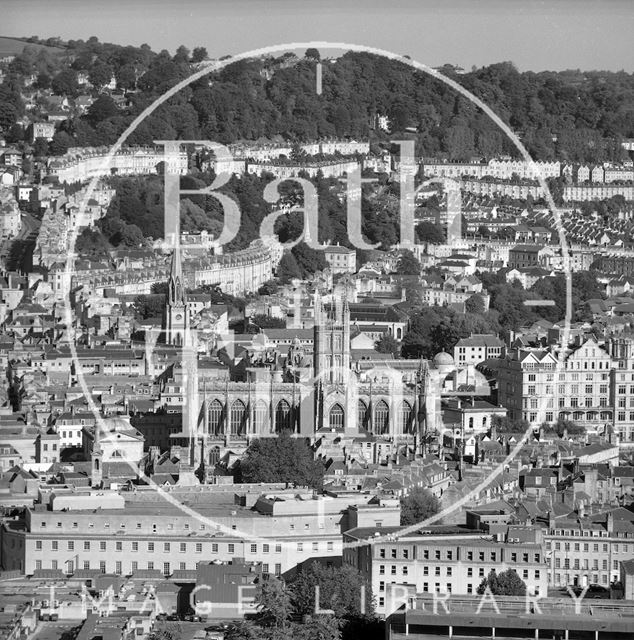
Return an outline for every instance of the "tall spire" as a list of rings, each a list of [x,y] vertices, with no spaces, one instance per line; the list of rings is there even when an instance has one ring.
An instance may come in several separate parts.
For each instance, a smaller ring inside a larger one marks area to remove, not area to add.
[[[176,246],[172,254],[170,270],[170,274],[168,282],[168,303],[173,305],[176,304],[185,304],[185,292],[183,284],[182,268],[180,252],[180,246]]]

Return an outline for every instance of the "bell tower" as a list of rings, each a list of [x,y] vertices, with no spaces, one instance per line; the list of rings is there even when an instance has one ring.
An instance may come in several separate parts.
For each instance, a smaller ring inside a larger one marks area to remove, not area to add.
[[[182,346],[185,342],[186,333],[189,328],[189,311],[184,286],[180,254],[180,247],[176,246],[172,254],[167,297],[164,315],[163,327],[167,344]]]

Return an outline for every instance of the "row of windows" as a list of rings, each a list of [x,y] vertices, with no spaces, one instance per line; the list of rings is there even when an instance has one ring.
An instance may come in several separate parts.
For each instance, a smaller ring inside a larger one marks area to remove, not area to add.
[[[174,549],[178,548],[179,552],[186,553],[191,550],[187,543],[183,542],[179,543],[174,543]],[[153,552],[158,551],[161,547],[160,543],[151,542],[147,542],[147,552]],[[114,541],[114,550],[118,552],[124,551],[124,541]],[[131,552],[139,552],[139,541],[133,541],[129,543]],[[172,545],[169,541],[162,543],[162,551],[168,553],[172,551]],[[68,540],[66,543],[66,549],[73,552],[76,548],[75,540]],[[263,543],[261,550],[262,553],[270,553],[273,545]],[[104,552],[108,550],[108,545],[106,541],[99,541],[99,551]],[[203,553],[203,543],[198,542],[194,544],[194,549],[196,553]],[[250,553],[258,553],[259,544],[253,543],[249,546]],[[59,550],[59,541],[51,540],[51,550],[55,551]],[[83,541],[83,551],[90,551],[92,547],[90,541]],[[211,543],[211,553],[218,553],[219,549],[219,543]],[[235,544],[230,542],[227,546],[227,553],[235,553]],[[316,541],[311,543],[311,547],[312,551],[319,551],[320,547],[319,542]],[[334,544],[331,540],[326,543],[326,551],[334,551]],[[36,540],[36,550],[43,551],[43,540]],[[296,547],[299,552],[304,551],[304,542],[297,542]],[[282,549],[282,544],[274,544],[275,553],[281,553]],[[111,543],[109,549],[113,548]]]
[[[446,560],[451,561],[458,558],[458,553],[451,549],[444,550],[436,549],[432,551],[428,549],[422,549],[422,559],[428,560],[432,557],[437,560]],[[497,551],[480,551],[476,552],[472,551],[466,551],[466,561],[496,562],[502,557]],[[393,559],[399,558],[398,548],[393,547],[389,549],[389,556]],[[531,562],[531,555],[528,551],[521,553],[521,562]],[[401,548],[400,558],[409,559],[409,550],[406,548]],[[510,558],[512,562],[517,562],[520,555],[518,552],[510,552]],[[379,558],[385,558],[388,551],[386,548],[379,548]],[[534,553],[532,561],[539,563],[541,559],[540,553]]]
[[[453,589],[452,583],[446,583],[445,588],[441,587],[441,583],[434,583],[433,589],[437,593],[443,593],[451,594]],[[474,583],[467,583],[467,594],[472,594],[475,592]],[[421,590],[427,594],[430,590],[430,583],[424,582]],[[378,601],[378,607],[385,607],[385,596],[379,596]],[[536,596],[540,595],[540,590],[537,585],[534,589],[534,593]],[[385,590],[385,585],[383,585],[383,589],[381,589],[381,582],[379,589],[380,592]]]
[[[571,578],[571,574],[565,574],[555,573],[555,585],[562,585],[572,584]],[[591,577],[591,584],[599,584],[599,575],[594,573]],[[608,585],[608,575],[603,573],[600,577],[601,584]],[[575,576],[575,579],[578,583],[579,576]]]
[[[74,561],[66,561],[63,568],[67,573],[71,574],[77,569],[82,569],[86,570],[97,569],[97,566],[89,560],[84,560],[81,564],[77,563],[77,567]],[[49,568],[55,570],[62,568],[57,560],[52,560],[49,567],[45,567],[42,560],[35,560],[35,570],[41,570],[45,568]],[[114,561],[114,573],[118,575],[123,575],[124,567],[122,561]],[[98,569],[105,574],[109,567],[112,571],[112,563],[108,564],[105,560],[99,561]],[[170,562],[164,562],[162,565],[162,571],[164,575],[169,576],[172,572],[172,566]],[[137,561],[132,561],[129,566],[129,572],[133,573],[142,569]],[[149,560],[144,568],[148,570],[155,570],[161,565]],[[275,575],[281,576],[282,571],[282,564],[277,562],[274,566]],[[178,570],[183,571],[189,570],[186,561],[178,563]],[[264,562],[262,566],[264,573],[270,573],[270,565]],[[189,567],[190,570],[195,570],[195,565]]]
[[[111,529],[111,523],[107,521],[103,523],[103,529]],[[71,528],[75,529],[79,528],[79,522],[72,522]],[[174,530],[174,523],[167,523],[167,530]],[[184,523],[183,530],[190,531],[190,523]],[[289,523],[289,530],[296,530],[296,523]],[[59,520],[55,526],[60,529],[63,527],[63,523]],[[118,525],[121,530],[126,529],[126,523],[121,523]],[[136,530],[142,529],[142,523],[136,522]],[[319,522],[318,526],[320,530],[325,528],[325,523]],[[304,530],[310,530],[310,523],[304,523]],[[157,524],[153,522],[152,527],[153,532],[157,532]],[[41,528],[46,528],[47,524],[46,520],[40,523]],[[94,528],[94,523],[89,522],[87,527],[91,529]],[[199,525],[199,530],[205,530],[206,526],[203,524]],[[236,530],[236,525],[232,525],[232,529]]]
[[[619,543],[612,543],[612,552],[617,553],[621,552],[626,553],[630,553],[630,548],[634,549],[634,545],[631,546],[625,543],[619,545]],[[573,543],[572,549],[575,551],[582,551],[586,552],[590,551],[589,543]],[[601,546],[603,554],[609,552],[609,544],[604,542]],[[553,546],[556,551],[562,550],[562,543],[556,541]],[[571,551],[571,543],[565,542],[567,543],[563,543],[563,551]],[[600,547],[599,543],[593,543],[592,548],[592,552],[599,552]],[[547,542],[548,548],[550,548],[550,542]]]
[[[584,559],[582,564],[579,558],[574,558],[572,568],[570,558],[563,558],[563,569],[588,570],[590,569],[588,559]],[[608,560],[604,558],[601,562],[601,570],[608,571]],[[599,561],[594,558],[592,565],[591,570],[599,571]],[[560,558],[555,558],[555,568],[558,569],[562,568],[562,563]],[[612,570],[619,570],[619,560],[613,560],[612,565]]]

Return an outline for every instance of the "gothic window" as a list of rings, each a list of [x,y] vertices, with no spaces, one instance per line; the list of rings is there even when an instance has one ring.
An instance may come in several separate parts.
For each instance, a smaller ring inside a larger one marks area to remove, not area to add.
[[[213,447],[209,452],[209,463],[210,465],[214,465],[219,461],[220,457],[220,448],[218,447]]]
[[[220,435],[222,428],[222,420],[223,408],[221,403],[216,399],[209,405],[208,421],[209,433],[213,435]]]
[[[402,433],[413,433],[412,406],[407,402],[403,400],[401,407],[401,411],[400,416],[401,422],[400,427]]]
[[[263,400],[259,400],[256,404],[254,414],[254,431],[257,433],[263,432],[267,423],[268,419],[268,409],[267,405]]]
[[[374,433],[380,435],[389,433],[389,408],[385,401],[381,400],[376,404],[374,412],[374,421],[373,427]]]
[[[281,400],[277,403],[275,418],[275,428],[278,433],[282,431],[291,429],[291,408],[289,404],[286,400]]]
[[[362,428],[366,429],[368,425],[367,424],[368,418],[367,414],[368,408],[366,403],[362,400],[358,400],[357,417],[357,424],[358,428]]]
[[[243,431],[243,427],[245,420],[245,406],[243,402],[237,399],[231,406],[230,425],[230,431],[231,435],[238,435]]]
[[[329,421],[329,425],[331,429],[344,429],[344,413],[343,409],[340,404],[335,404],[330,410]]]

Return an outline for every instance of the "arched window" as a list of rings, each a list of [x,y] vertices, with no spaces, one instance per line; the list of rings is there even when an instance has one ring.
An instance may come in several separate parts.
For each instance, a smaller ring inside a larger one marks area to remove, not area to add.
[[[235,400],[231,407],[230,422],[230,435],[238,435],[242,433],[245,420],[245,416],[246,412],[244,403],[240,400]]]
[[[254,417],[254,429],[255,433],[261,433],[265,431],[265,428],[268,421],[268,406],[264,400],[260,400],[255,404]]]
[[[400,418],[401,422],[400,427],[402,433],[413,433],[412,406],[404,400],[401,406]]]
[[[213,435],[220,435],[222,428],[222,423],[223,407],[219,400],[215,399],[210,403],[208,413],[208,423],[209,433]]]
[[[216,446],[209,451],[209,464],[211,465],[215,465],[220,459],[220,448]]]
[[[358,400],[357,417],[357,426],[360,430],[360,428],[367,429],[368,415],[367,416],[368,407],[366,403],[362,400]]]
[[[275,416],[275,426],[276,432],[280,433],[282,431],[291,429],[291,408],[289,404],[286,400],[280,400],[277,405]]]
[[[385,401],[381,400],[376,405],[374,411],[373,430],[375,434],[380,435],[389,433],[389,408]]]
[[[340,404],[336,404],[331,407],[329,417],[329,425],[331,429],[336,429],[340,430],[344,428],[344,413],[343,409]]]

